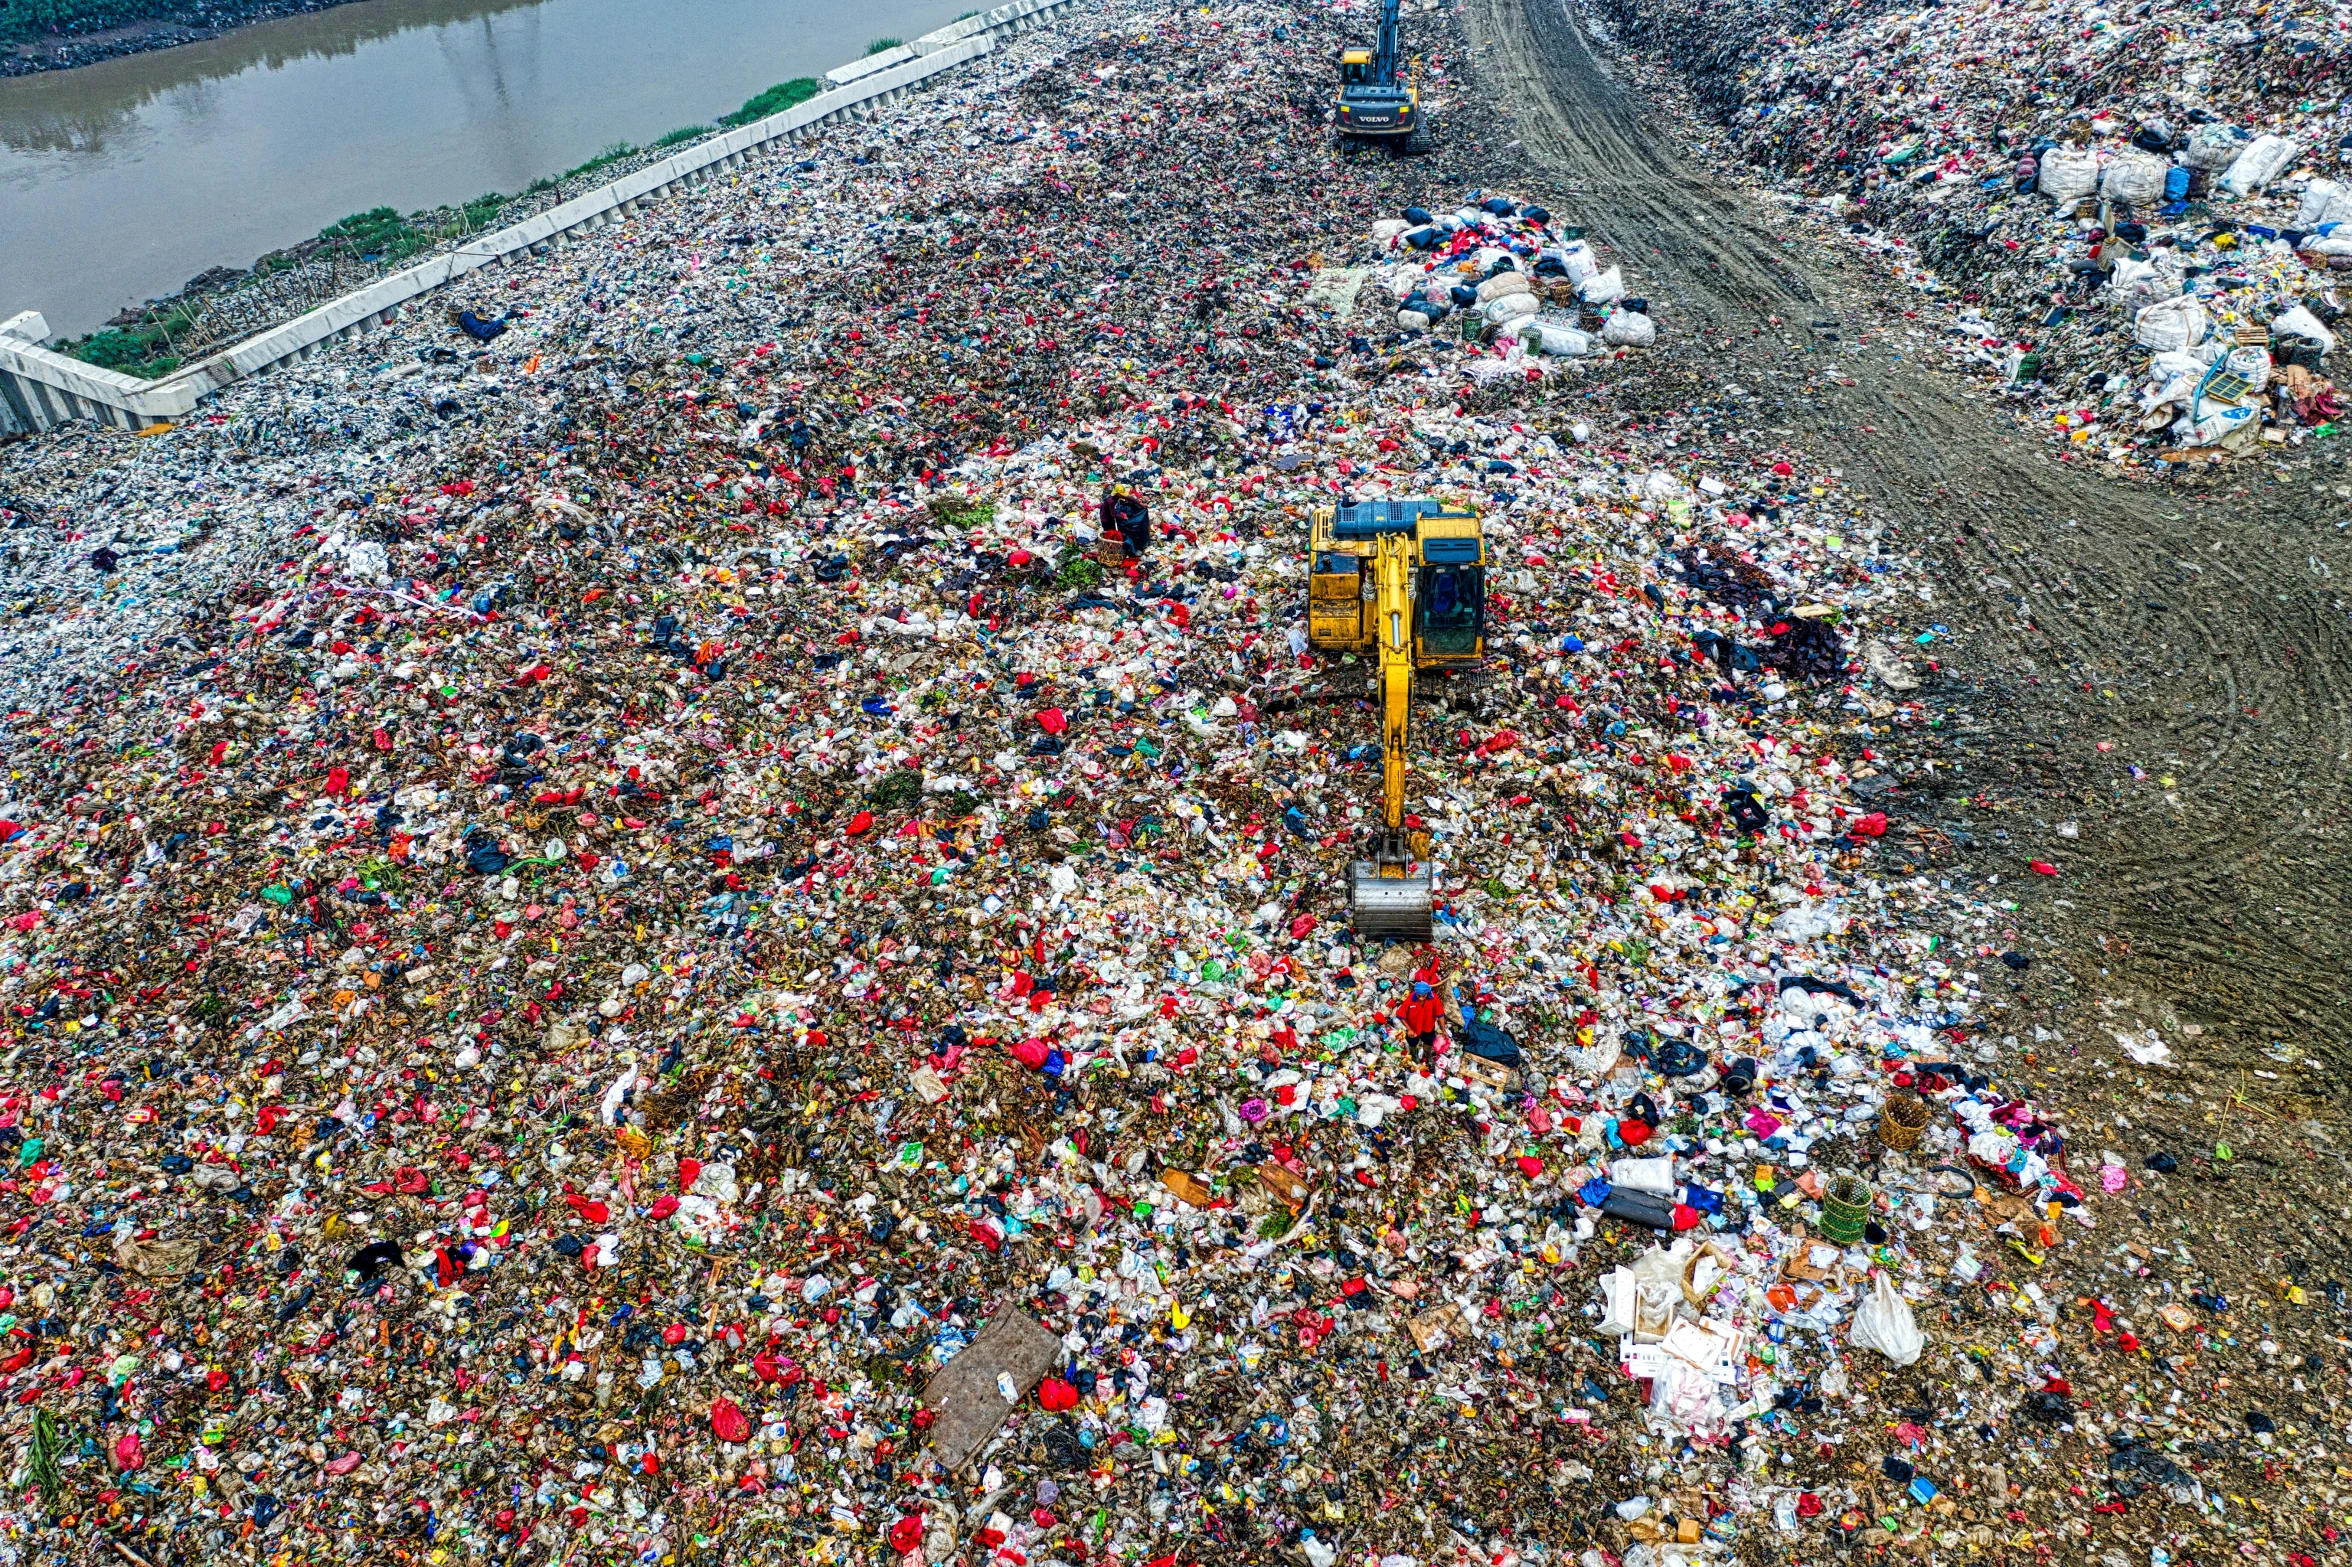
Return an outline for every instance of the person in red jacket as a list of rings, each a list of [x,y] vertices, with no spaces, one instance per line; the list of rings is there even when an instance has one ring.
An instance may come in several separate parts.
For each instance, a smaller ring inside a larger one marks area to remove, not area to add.
[[[1433,1070],[1435,1063],[1435,1036],[1441,1016],[1441,1005],[1431,984],[1422,980],[1414,980],[1410,997],[1399,1010],[1412,1039],[1416,1060],[1427,1070]]]

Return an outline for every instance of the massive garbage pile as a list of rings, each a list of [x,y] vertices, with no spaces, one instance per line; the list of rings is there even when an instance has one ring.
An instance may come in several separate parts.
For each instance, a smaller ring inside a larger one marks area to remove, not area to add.
[[[1821,19],[1818,8],[1614,0],[1619,36],[1673,60],[1723,127],[1722,155],[1764,172],[1784,195],[1944,299],[1943,356],[1957,370],[1991,379],[2053,440],[2129,471],[2160,472],[2337,435],[2347,410],[2343,273],[2352,267],[2352,54],[2340,12],[2323,7],[2052,4],[1873,6]]]
[[[2028,1070],[2035,1047],[2000,889],[1931,879],[1885,811],[1943,626],[1840,477],[1743,429],[1735,388],[1637,426],[1608,413],[1610,380],[1653,373],[1639,270],[1459,170],[1334,155],[1319,113],[1330,40],[1288,8],[1110,9],[1096,32],[1038,33],[879,122],[652,207],[593,245],[526,260],[384,335],[227,394],[215,412],[148,440],[75,431],[0,454],[10,573],[10,782],[0,813],[9,1195],[1,1285],[11,1560],[796,1560],[816,1562],[1611,1561],[1643,1567],[1862,1548],[2074,1551],[2076,1514],[2168,1504],[2161,1539],[2234,1521],[2213,1463],[2079,1404],[2075,1384],[2162,1334],[2229,1368],[2216,1309],[2079,1299],[2042,1271],[2152,1172],[2070,1142]],[[1305,650],[1303,539],[1314,506],[1433,493],[1481,509],[1490,553],[1488,678],[1423,691],[1408,788],[1438,873],[1434,943],[1358,945],[1337,894],[1380,773],[1362,667]]]

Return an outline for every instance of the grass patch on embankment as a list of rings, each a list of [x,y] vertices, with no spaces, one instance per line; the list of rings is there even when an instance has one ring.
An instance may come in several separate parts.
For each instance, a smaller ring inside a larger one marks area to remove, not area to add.
[[[817,95],[824,85],[818,79],[804,77],[778,84],[749,99],[733,113],[721,117],[720,124],[729,127],[737,127],[784,111]]]

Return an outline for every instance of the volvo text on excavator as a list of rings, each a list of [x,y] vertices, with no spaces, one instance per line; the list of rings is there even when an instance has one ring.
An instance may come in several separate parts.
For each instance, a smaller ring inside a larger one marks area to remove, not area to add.
[[[1379,28],[1373,48],[1349,47],[1341,53],[1336,123],[1341,135],[1408,141],[1418,127],[1419,111],[1417,92],[1406,75],[1403,65],[1399,16],[1400,0],[1382,0]]]
[[[1317,509],[1311,522],[1308,631],[1311,646],[1328,654],[1354,653],[1373,662],[1382,723],[1382,824],[1370,859],[1352,862],[1347,893],[1353,926],[1361,937],[1424,941],[1432,935],[1432,899],[1428,833],[1409,823],[1405,808],[1409,728],[1416,670],[1453,671],[1483,666],[1486,622],[1483,529],[1479,513],[1429,499],[1367,501]]]

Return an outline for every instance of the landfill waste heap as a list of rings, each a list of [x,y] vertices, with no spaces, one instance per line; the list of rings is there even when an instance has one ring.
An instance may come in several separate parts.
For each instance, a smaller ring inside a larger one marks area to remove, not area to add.
[[[2320,1550],[2319,1489],[2246,1513],[2247,1474],[2305,1461],[2270,1432],[2184,1451],[2172,1421],[2239,1414],[2323,1329],[2266,1322],[2261,1354],[2095,1230],[2171,1166],[2073,1144],[2038,1090],[2008,906],[1929,876],[1887,814],[1947,631],[1864,499],[1703,392],[1669,418],[1624,419],[1612,389],[1669,375],[1675,323],[1640,307],[1638,259],[1602,256],[1533,201],[1476,182],[1483,123],[1447,17],[1431,17],[1420,89],[1456,167],[1340,156],[1325,115],[1340,21],[1259,4],[1191,14],[1117,4],[1023,38],[866,125],[726,174],[219,402],[149,438],[77,428],[3,450],[9,775],[0,815],[5,1513],[9,1561],[1191,1562],[1688,1564],[1893,1546],[1920,1555],[2220,1549],[2244,1527]],[[1357,945],[1340,894],[1380,800],[1364,665],[1307,647],[1307,518],[1319,505],[1423,497],[1476,509],[1485,540],[1487,667],[1415,711],[1406,826],[1428,836],[1434,941]],[[2161,1040],[2122,1068],[2163,1096]]]
[[[1974,2],[1857,8],[1823,19],[1815,7],[1773,4],[1724,8],[1685,0],[1606,0],[1620,40],[1670,63],[1720,130],[1714,146],[1724,166],[1763,173],[1771,190],[1940,301],[1940,360],[1990,383],[2052,441],[2128,473],[2159,474],[2344,434],[2352,379],[2345,273],[2352,268],[2352,41],[2338,6]]]

